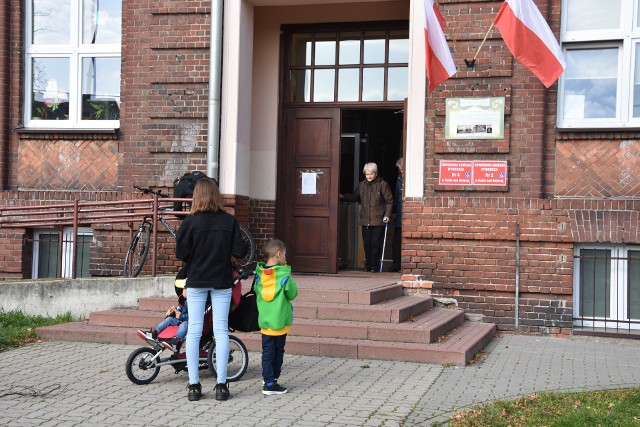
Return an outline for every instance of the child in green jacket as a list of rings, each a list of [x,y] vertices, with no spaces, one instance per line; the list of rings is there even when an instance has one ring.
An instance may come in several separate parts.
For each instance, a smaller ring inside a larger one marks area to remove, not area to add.
[[[265,244],[262,251],[266,258],[266,262],[258,262],[256,268],[256,277],[254,285],[259,315],[258,320],[262,335],[262,372],[264,384],[262,393],[266,395],[274,395],[287,393],[287,389],[277,383],[283,363],[286,338],[293,320],[293,307],[291,302],[298,294],[297,286],[291,275],[291,267],[286,264],[286,245],[278,239],[269,239]]]

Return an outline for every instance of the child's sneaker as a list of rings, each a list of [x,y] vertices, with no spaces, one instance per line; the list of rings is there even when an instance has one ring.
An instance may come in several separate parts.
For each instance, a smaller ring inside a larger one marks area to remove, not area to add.
[[[147,331],[137,330],[137,336],[144,340],[152,340],[154,339],[152,333],[152,331]]]
[[[177,348],[180,342],[179,338],[175,337],[174,337],[169,340],[165,341],[164,340],[161,344],[167,349],[175,353],[177,352]]]
[[[270,386],[266,384],[263,387],[263,389],[262,394],[267,395],[277,395],[284,394],[288,392],[288,389],[279,385],[275,380]]]
[[[215,399],[219,401],[225,401],[229,398],[230,394],[227,384],[219,383],[215,386]]]
[[[201,385],[202,384],[199,383],[195,384],[188,384],[187,391],[188,389],[188,400],[191,401],[197,401],[201,398],[202,394],[201,389]]]

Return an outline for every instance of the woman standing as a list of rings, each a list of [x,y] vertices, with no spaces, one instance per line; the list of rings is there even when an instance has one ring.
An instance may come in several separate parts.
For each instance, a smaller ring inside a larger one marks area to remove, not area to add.
[[[361,206],[360,211],[360,224],[362,228],[362,234],[365,253],[365,271],[378,272],[382,257],[385,228],[391,215],[393,203],[393,196],[386,181],[379,177],[376,163],[366,163],[363,169],[366,178],[360,182],[352,194],[340,194],[340,198],[346,201],[359,202]]]
[[[202,395],[199,379],[199,350],[203,327],[205,307],[208,297],[211,298],[214,333],[215,337],[217,384],[215,388],[215,400],[226,400],[230,397],[227,382],[227,369],[229,348],[228,319],[233,282],[233,277],[231,256],[242,258],[248,250],[241,238],[240,229],[235,217],[225,212],[217,182],[209,178],[199,180],[194,189],[192,206],[189,215],[185,218],[177,232],[176,257],[186,263],[188,277],[186,285],[188,289],[190,317],[186,341],[186,353],[189,378],[188,393],[188,401],[198,401]]]

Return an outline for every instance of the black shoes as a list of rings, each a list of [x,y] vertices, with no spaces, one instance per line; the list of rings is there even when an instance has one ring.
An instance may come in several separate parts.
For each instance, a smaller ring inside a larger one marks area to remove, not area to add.
[[[169,340],[165,341],[164,340],[161,344],[167,349],[175,353],[177,352],[178,347],[180,343],[180,339],[178,337],[174,337]]]
[[[188,400],[191,401],[197,401],[201,398],[202,394],[201,389],[201,384],[199,383],[197,384],[189,384],[187,388],[188,390]]]
[[[288,392],[288,389],[280,385],[275,381],[273,381],[273,382],[270,386],[265,384],[263,388],[262,394],[267,395],[279,395],[284,394]]]
[[[218,383],[215,387],[215,399],[219,401],[225,401],[229,398],[230,394],[229,392],[228,385],[222,383]]]

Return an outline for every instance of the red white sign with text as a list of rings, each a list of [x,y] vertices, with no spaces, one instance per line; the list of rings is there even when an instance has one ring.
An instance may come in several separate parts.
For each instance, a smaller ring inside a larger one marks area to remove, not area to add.
[[[440,160],[439,181],[440,185],[472,185],[472,161],[450,161]]]
[[[440,160],[439,171],[439,185],[447,185],[468,186],[472,185],[483,186],[507,186],[508,167],[507,161],[482,161],[478,160],[468,161],[454,161]]]
[[[507,161],[473,161],[473,185],[507,186]]]

